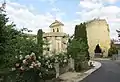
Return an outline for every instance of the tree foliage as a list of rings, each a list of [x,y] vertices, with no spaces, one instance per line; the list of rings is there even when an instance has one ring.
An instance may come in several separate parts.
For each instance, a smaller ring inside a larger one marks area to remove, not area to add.
[[[14,39],[16,39],[16,34],[19,34],[19,32],[12,28],[15,26],[13,23],[9,25],[6,25],[8,21],[8,19],[5,14],[2,13],[2,10],[0,13],[0,62],[1,68],[3,64],[4,66],[6,62],[7,65],[9,61],[10,62],[9,60],[8,62],[8,57],[10,57],[14,56],[9,54],[13,51],[13,48],[11,52],[10,49],[12,46],[11,44]]]
[[[1,11],[0,14],[0,66],[1,70],[3,68],[8,68],[12,67],[12,65],[18,60],[15,60],[15,57],[18,55],[22,55],[24,56],[31,53],[32,52],[36,53],[37,55],[39,52],[39,48],[38,48],[36,43],[35,42],[34,37],[30,37],[26,34],[22,32],[24,31],[28,31],[30,30],[23,29],[19,31],[14,28],[15,26],[16,25],[12,23],[8,25],[9,24],[7,24],[9,20],[6,16],[7,15],[2,12],[4,11]]]
[[[37,35],[37,43],[39,47],[39,51],[42,55],[43,53],[43,33],[42,29],[39,29]]]
[[[77,39],[73,39],[68,48],[69,53],[68,51],[68,53],[72,56],[72,58],[76,59],[76,58],[80,57],[81,54],[81,59],[87,52],[86,53],[87,47],[87,43],[86,45],[82,39],[76,40]],[[83,47],[84,47],[84,48],[83,49]],[[83,60],[83,59],[82,58],[82,60]]]
[[[68,42],[70,42],[68,46],[68,51],[67,51],[69,56],[70,54],[71,56],[75,61],[75,70],[78,71],[82,70],[83,69],[88,67],[88,63],[85,61],[90,59],[88,49],[89,48],[88,45],[87,39],[86,24],[84,23],[79,24],[81,25],[76,25],[75,27],[74,38],[70,41]]]
[[[108,56],[111,57],[113,56],[111,55],[118,54],[118,50],[114,44],[112,40],[111,42],[111,45],[108,51]]]
[[[77,57],[84,54],[86,58],[87,56],[88,61],[89,60],[89,56],[88,47],[89,49],[87,39],[86,25],[87,24],[83,23],[79,24],[81,25],[76,25],[75,28],[74,37],[70,44],[68,46],[68,54],[71,54],[74,59],[76,58],[74,57],[79,58]]]

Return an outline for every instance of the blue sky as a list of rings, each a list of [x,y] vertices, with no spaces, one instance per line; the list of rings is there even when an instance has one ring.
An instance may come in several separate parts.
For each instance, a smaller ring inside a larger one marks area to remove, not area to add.
[[[6,0],[7,4],[6,6],[6,10],[11,22],[14,21],[14,23],[18,26],[15,28],[21,29],[19,28],[25,27],[29,29],[33,30],[33,34],[36,34],[38,29],[42,28],[45,32],[48,32],[49,30],[49,25],[56,19],[62,22],[65,26],[63,27],[65,32],[69,34],[73,34],[75,25],[80,23],[81,22],[91,20],[95,18],[99,18],[106,19],[110,27],[110,32],[111,38],[117,38],[116,28],[117,29],[119,29],[120,27],[120,0]],[[2,1],[4,0],[0,0],[0,3],[4,2]]]
[[[55,15],[55,14],[52,10],[53,8],[57,8],[61,10],[61,12],[64,12],[68,15],[63,17],[62,18],[62,19],[67,21],[68,20],[73,20],[77,17],[76,12],[77,11],[79,11],[79,7],[78,6],[80,1],[78,0],[68,0],[70,1],[66,0],[35,0],[36,1],[32,0],[11,0],[12,2],[16,2],[22,5],[25,5],[29,7],[30,6],[34,7],[37,11],[39,13],[43,14],[47,12],[51,12],[51,14]],[[53,3],[51,2],[53,1]]]

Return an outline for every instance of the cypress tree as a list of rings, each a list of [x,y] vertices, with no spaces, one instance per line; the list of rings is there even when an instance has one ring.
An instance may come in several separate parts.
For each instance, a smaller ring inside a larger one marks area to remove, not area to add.
[[[86,27],[86,23],[84,22],[85,23],[80,23],[80,25],[76,25],[75,27],[75,31],[74,35],[76,36],[73,38],[80,42],[81,46],[83,42],[85,45],[83,46],[83,50],[79,51],[78,49],[79,52],[77,53],[85,53],[86,54],[85,58],[86,56],[88,60],[89,59],[89,55],[88,48],[89,48],[87,38],[87,34]]]
[[[74,35],[75,40],[77,37],[77,33],[78,29],[77,31],[78,28],[76,24],[75,28]]]
[[[37,35],[37,42],[40,52],[39,50],[40,54],[43,54],[43,33],[42,29],[39,29]]]
[[[84,36],[86,45],[87,43],[86,48],[87,46],[86,52],[86,56],[89,61],[90,59],[89,53],[88,49],[89,49],[87,36],[86,25],[85,21],[83,24],[84,24],[84,31],[85,35]]]

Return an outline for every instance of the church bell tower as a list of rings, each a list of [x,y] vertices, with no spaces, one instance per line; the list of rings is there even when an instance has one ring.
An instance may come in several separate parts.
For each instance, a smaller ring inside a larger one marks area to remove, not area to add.
[[[63,24],[57,20],[54,21],[56,22],[54,22],[49,26],[52,33],[53,32],[63,32],[63,30],[62,26],[64,26],[64,24]]]

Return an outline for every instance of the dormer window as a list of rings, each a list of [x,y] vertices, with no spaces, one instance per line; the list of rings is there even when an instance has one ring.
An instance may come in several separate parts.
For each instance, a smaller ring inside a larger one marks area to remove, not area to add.
[[[59,32],[59,29],[57,27],[57,32]]]
[[[54,28],[53,31],[54,32],[55,32]]]

